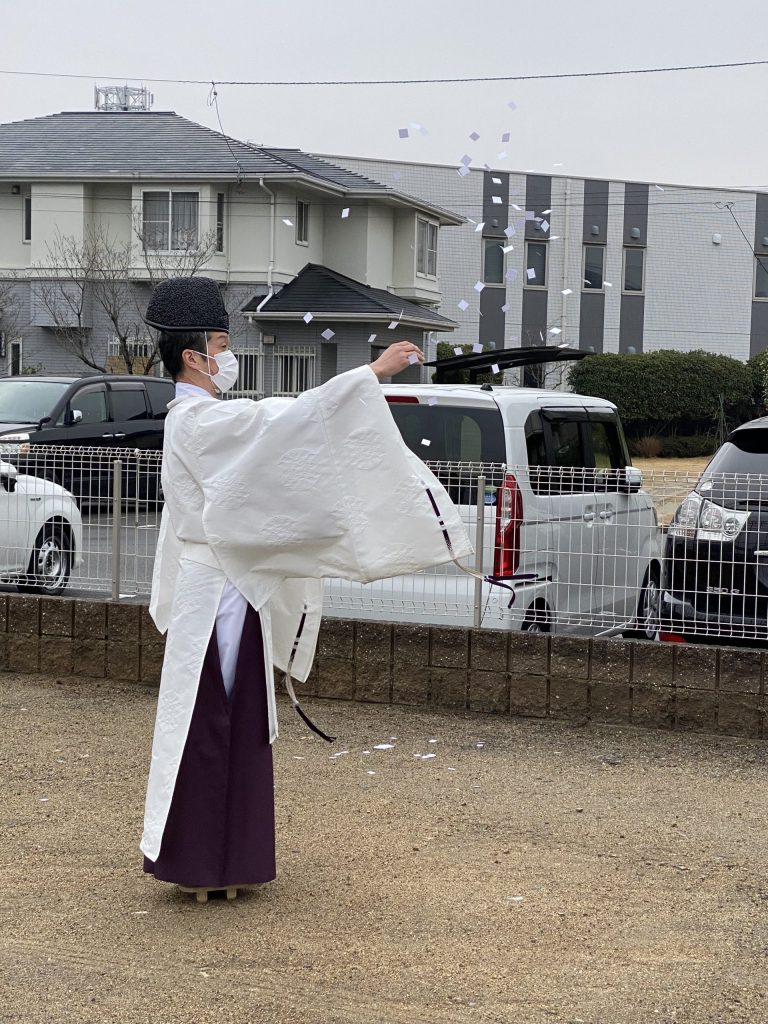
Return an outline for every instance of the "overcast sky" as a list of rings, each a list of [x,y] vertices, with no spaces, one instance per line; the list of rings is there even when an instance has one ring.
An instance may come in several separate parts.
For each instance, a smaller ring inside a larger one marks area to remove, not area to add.
[[[219,128],[205,86],[151,83],[153,77],[216,79],[329,79],[450,77],[564,72],[765,59],[768,55],[768,4],[763,0],[732,0],[724,5],[693,0],[553,0],[484,2],[480,0],[284,0],[272,4],[250,0],[136,0],[120,5],[82,0],[33,0],[26,4],[3,4],[0,69],[96,75],[93,81],[0,76],[0,121],[13,121],[65,110],[87,110],[93,107],[93,86],[142,75],[155,93],[155,110],[171,110],[210,127]],[[219,107],[225,132],[241,139],[320,152],[457,164],[464,153],[502,169],[695,184],[768,187],[768,137],[765,112],[767,67],[684,72],[605,79],[475,84],[320,87],[219,87]],[[416,122],[428,130],[400,140],[397,130]],[[474,145],[467,136],[475,130],[482,138]],[[500,143],[504,131],[512,133],[509,144]]]

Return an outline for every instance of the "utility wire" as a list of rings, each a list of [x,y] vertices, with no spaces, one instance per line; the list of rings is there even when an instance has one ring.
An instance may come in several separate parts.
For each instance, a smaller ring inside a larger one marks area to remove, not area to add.
[[[540,74],[398,79],[310,80],[219,80],[218,85],[254,87],[264,86],[287,87],[390,85],[463,84],[473,83],[510,82],[577,79],[641,75],[706,70],[716,70],[764,66],[768,65],[768,59],[762,60],[607,70],[603,71],[567,72]],[[211,80],[146,76],[103,75],[31,71],[0,69],[0,75],[32,77],[43,77],[63,79],[129,81],[189,85],[211,85]]]

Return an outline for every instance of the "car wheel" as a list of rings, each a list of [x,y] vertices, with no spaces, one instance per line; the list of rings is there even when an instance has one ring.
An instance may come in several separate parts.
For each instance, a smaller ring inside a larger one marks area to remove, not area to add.
[[[549,610],[546,605],[537,604],[532,606],[527,610],[525,618],[522,625],[522,631],[530,633],[549,633],[551,630],[551,623]]]
[[[38,535],[30,559],[26,580],[19,583],[19,589],[25,592],[54,596],[63,592],[68,585],[71,569],[71,548],[68,529],[64,525],[57,523],[50,523],[45,525]]]
[[[624,635],[630,638],[646,640],[656,640],[660,627],[660,608],[661,596],[660,575],[657,567],[650,567],[646,574],[638,603],[636,618],[632,631]]]

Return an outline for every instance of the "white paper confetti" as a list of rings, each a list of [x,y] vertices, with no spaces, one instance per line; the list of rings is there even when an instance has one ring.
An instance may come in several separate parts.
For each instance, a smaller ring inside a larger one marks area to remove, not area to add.
[[[373,749],[378,750],[387,750],[394,749],[394,745],[391,743],[382,743],[374,745]]]
[[[515,227],[510,225],[504,231],[504,235],[508,238],[513,237],[516,233]]]
[[[568,348],[570,347],[570,343],[566,342],[563,342],[559,343],[558,348],[565,349],[563,348]]]
[[[431,445],[431,440],[427,439],[422,439],[421,442],[422,445],[428,447]]]
[[[350,208],[344,208],[341,213],[341,218],[346,220],[349,216],[350,210]]]
[[[517,109],[517,103],[514,101],[509,101],[507,104],[508,108],[513,111]]]
[[[518,276],[518,271],[514,268],[509,268],[506,272],[505,276],[507,281],[512,282],[516,280]]]
[[[461,348],[457,346],[453,349],[455,355],[460,356],[464,354],[462,348]]]
[[[470,174],[470,168],[466,166],[462,165],[458,170],[458,175],[464,177]]]
[[[392,175],[393,180],[397,181],[401,180],[403,176],[402,172],[398,171],[394,171]]]
[[[529,222],[530,221],[534,221],[535,217],[535,211],[525,210],[525,221]]]
[[[567,289],[562,290],[561,294],[565,296],[572,294],[573,294],[573,290],[569,288],[565,288]]]
[[[604,281],[604,286],[608,288],[612,288],[613,286],[612,282]]]
[[[447,770],[453,772],[454,772],[458,770],[454,767],[448,767]]]
[[[504,132],[501,136],[501,142],[504,143],[509,143],[511,137],[511,133],[509,132]]]
[[[514,251],[514,245],[509,244],[511,245],[501,247],[504,254],[508,254],[509,252]]]
[[[465,311],[469,307],[469,303],[463,299],[456,304],[461,311]]]
[[[399,320],[394,320],[389,323],[388,328],[390,330],[394,330],[398,327],[399,323]]]
[[[563,162],[557,162],[552,164],[555,167],[561,167],[564,165]]]
[[[480,222],[476,225],[475,229],[475,233],[481,232],[485,225],[485,223],[484,222]]]
[[[308,312],[304,315],[303,319],[306,324],[309,324],[312,320],[314,315],[310,312]]]
[[[561,329],[557,327],[554,327],[550,329],[549,333],[553,335],[558,335],[562,333],[562,329]]]
[[[526,273],[528,280],[532,280],[536,278],[536,272],[535,268],[527,268]]]
[[[485,289],[485,284],[478,280],[474,286],[474,290],[480,293]]]
[[[349,750],[343,750],[331,755],[330,754],[330,759],[333,759],[349,754]]]
[[[438,403],[438,399],[434,397],[430,397],[427,401],[428,406],[433,406],[437,404]]]
[[[292,221],[288,218],[283,218],[283,223],[286,225],[290,227],[294,226]]]
[[[502,161],[506,159],[507,159],[508,155],[506,151],[503,151],[497,154],[497,160]]]
[[[492,364],[491,368],[491,372],[494,374],[498,374],[500,372],[498,364]]]
[[[524,897],[522,896],[512,896],[507,898],[511,901],[517,902],[521,902],[524,901]]]
[[[546,232],[548,231],[550,226],[549,222],[546,219],[541,222],[541,227],[542,231]]]
[[[501,205],[503,201],[502,197],[493,195],[495,196],[492,196],[492,203],[495,205]]]
[[[501,185],[502,183],[502,178],[492,177],[492,183],[497,185]]]
[[[372,344],[376,339],[377,335],[374,333],[369,336],[368,340],[368,344]]]
[[[467,166],[472,163],[472,158],[469,154],[465,154],[460,158],[460,163],[465,166]]]
[[[654,185],[655,189],[659,191],[664,192],[665,190],[664,188],[658,185]]]
[[[504,303],[506,304],[502,305],[501,310],[502,312],[506,313],[508,312],[510,308],[510,304],[508,303]]]
[[[376,772],[372,770],[368,770],[367,773],[370,776],[372,776],[376,774]]]
[[[482,353],[484,349],[483,345],[480,343],[475,343],[472,347],[473,353]]]
[[[522,207],[514,203],[511,203],[512,208],[513,208],[519,212],[522,212]]]
[[[405,128],[398,129],[398,134],[399,138],[404,139],[409,137],[409,129]]]
[[[480,138],[480,134],[476,131],[474,131],[470,133],[469,138],[473,141],[477,142]]]
[[[438,740],[433,738],[428,741],[430,744],[434,744],[438,742]]]
[[[321,337],[328,341],[329,341],[335,336],[335,332],[329,328],[321,332]]]
[[[408,357],[408,364],[413,365],[419,363],[419,356],[415,353],[411,353]]]
[[[554,241],[559,240],[561,236],[551,235],[550,237],[550,241]]]

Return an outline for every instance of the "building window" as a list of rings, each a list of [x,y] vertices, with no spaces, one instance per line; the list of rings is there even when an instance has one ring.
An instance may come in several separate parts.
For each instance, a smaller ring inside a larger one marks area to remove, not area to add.
[[[755,298],[760,299],[768,299],[768,256],[763,256],[757,255],[755,261],[755,271],[754,294]]]
[[[296,209],[296,244],[308,245],[309,240],[309,218],[310,204],[301,200],[297,200]]]
[[[501,242],[497,239],[484,238],[483,243],[484,248],[483,259],[483,275],[482,279],[484,283],[501,285],[504,281],[504,255]]]
[[[604,246],[596,245],[584,245],[583,281],[584,289],[597,290],[602,290],[604,286],[604,272],[605,250]]]
[[[225,394],[225,398],[242,398],[259,399],[264,397],[263,378],[263,354],[264,350],[261,344],[239,344],[236,350],[239,367],[238,380],[233,388]]]
[[[216,250],[219,254],[224,252],[224,221],[225,199],[224,193],[218,193],[216,203]]]
[[[169,191],[148,191],[143,193],[143,243],[145,251],[182,251],[196,248],[199,243],[199,192]]]
[[[547,244],[540,242],[526,242],[526,269],[525,286],[545,288],[547,284]]]
[[[623,285],[624,292],[640,293],[644,291],[644,272],[645,250],[634,247],[625,247],[624,252]]]
[[[23,370],[23,346],[21,338],[10,342],[8,356],[8,371],[10,376],[18,376],[22,374]]]
[[[32,198],[30,194],[23,197],[23,242],[31,242],[32,236]]]
[[[432,277],[437,277],[437,249],[438,225],[427,220],[419,218],[417,222],[417,273]]]
[[[148,363],[155,351],[155,342],[149,338],[137,338],[126,339],[125,345],[128,355],[131,360],[131,369],[129,370],[120,339],[113,334],[108,340],[107,369],[108,373],[130,373],[143,374]]]
[[[315,382],[315,349],[310,346],[295,346],[291,347],[276,345],[273,351],[273,382],[272,395],[279,397],[293,397],[313,387]]]

